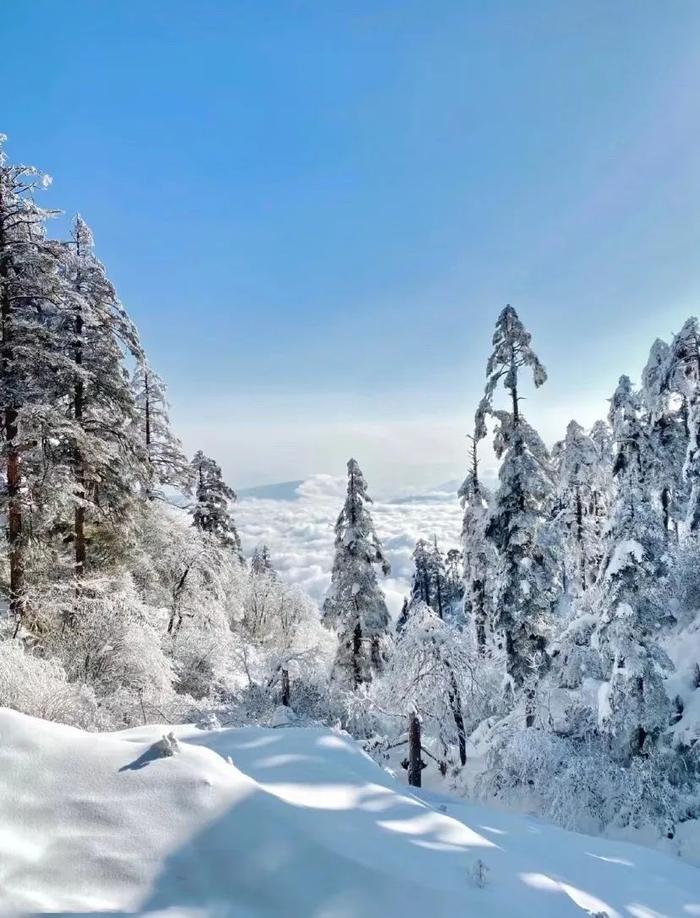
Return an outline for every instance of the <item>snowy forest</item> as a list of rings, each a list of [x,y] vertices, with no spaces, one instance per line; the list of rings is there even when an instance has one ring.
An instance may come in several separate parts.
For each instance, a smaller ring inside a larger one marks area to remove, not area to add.
[[[52,238],[53,211],[41,207],[41,191],[50,181],[36,168],[11,161],[3,152],[0,162],[0,353],[1,501],[5,531],[0,626],[0,707],[95,732],[164,722],[215,725],[322,725],[348,732],[374,760],[409,782],[539,815],[568,829],[626,837],[699,858],[700,792],[700,323],[693,316],[667,341],[652,342],[647,365],[619,378],[606,415],[587,430],[572,419],[558,442],[548,446],[525,417],[525,400],[547,399],[546,355],[537,351],[537,332],[511,304],[497,311],[481,401],[475,407],[463,484],[454,498],[464,510],[460,550],[444,551],[428,530],[415,546],[413,582],[398,619],[392,621],[381,586],[389,568],[360,456],[347,461],[347,495],[337,517],[331,584],[321,607],[275,570],[275,559],[263,543],[245,558],[236,524],[236,493],[213,456],[186,456],[169,419],[166,385],[150,362],[84,218],[75,216],[69,238]],[[495,489],[480,475],[480,458],[492,449],[499,463]]]

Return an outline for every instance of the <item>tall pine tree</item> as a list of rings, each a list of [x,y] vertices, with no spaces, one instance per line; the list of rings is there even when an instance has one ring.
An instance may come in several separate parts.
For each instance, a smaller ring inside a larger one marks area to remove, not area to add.
[[[627,376],[622,376],[611,401],[610,417],[615,447],[614,475],[615,495],[608,533],[608,544],[599,579],[600,620],[592,642],[600,652],[602,669],[606,681],[605,692],[598,693],[603,701],[600,719],[603,729],[612,737],[618,755],[624,759],[642,752],[657,738],[668,722],[671,707],[662,682],[669,669],[669,662],[659,643],[659,632],[668,621],[664,583],[668,573],[668,556],[662,522],[651,501],[650,477],[653,473],[653,454],[648,431],[643,422],[640,399]]]
[[[198,450],[192,461],[196,500],[193,510],[193,523],[199,529],[214,536],[221,545],[232,550],[243,561],[243,556],[239,535],[229,507],[237,498],[235,492],[223,479],[221,468],[214,460]]]
[[[90,517],[101,523],[125,523],[132,510],[136,496],[135,484],[144,474],[146,460],[136,433],[136,406],[125,365],[125,355],[138,360],[143,357],[137,330],[120,302],[101,262],[95,257],[92,233],[83,218],[76,216],[70,242],[61,247],[60,267],[66,301],[65,346],[67,355],[72,361],[73,372],[68,411],[73,425],[65,431],[67,459],[72,471],[74,565],[76,577],[82,577],[86,563],[88,538],[85,530]]]
[[[465,617],[472,627],[477,647],[481,654],[485,651],[487,639],[487,627],[489,615],[489,577],[496,559],[493,545],[486,537],[489,520],[490,493],[481,482],[478,473],[478,453],[479,431],[471,439],[470,462],[468,473],[458,492],[463,511],[462,544],[464,575],[464,607]]]
[[[131,382],[138,411],[140,438],[146,457],[146,479],[144,483],[145,494],[150,499],[159,495],[161,487],[173,487],[182,493],[189,493],[193,480],[192,467],[185,456],[180,441],[173,433],[171,428],[166,388],[161,379],[145,359],[138,362]]]
[[[493,351],[488,361],[485,393],[477,413],[477,433],[482,436],[485,432],[484,418],[490,414],[498,421],[493,447],[501,463],[499,481],[486,534],[498,551],[494,627],[504,635],[507,671],[514,689],[525,688],[527,726],[535,722],[532,702],[536,681],[546,660],[545,648],[548,618],[558,591],[557,567],[544,535],[545,514],[552,491],[548,453],[540,438],[521,414],[519,388],[522,371],[529,371],[537,388],[546,381],[546,372],[532,348],[530,335],[511,306],[506,306],[498,318],[493,339]],[[494,410],[493,399],[499,383],[508,391],[511,411]]]
[[[384,646],[389,624],[389,615],[383,594],[378,584],[376,567],[386,576],[391,571],[374,528],[368,506],[371,502],[364,477],[356,460],[350,459],[347,465],[348,473],[347,495],[335,526],[335,551],[331,583],[323,607],[323,622],[328,627],[336,629],[339,643],[333,673],[336,680],[353,688],[370,681],[373,675],[383,668]]]
[[[25,608],[25,574],[27,533],[25,511],[29,488],[24,466],[28,453],[49,440],[45,435],[60,424],[60,402],[69,387],[70,360],[63,360],[61,331],[64,315],[56,246],[46,238],[45,221],[52,214],[36,204],[33,193],[51,181],[32,166],[10,164],[4,151],[5,136],[0,134],[0,423],[2,427],[5,488],[1,499],[7,523],[10,610],[19,623]]]

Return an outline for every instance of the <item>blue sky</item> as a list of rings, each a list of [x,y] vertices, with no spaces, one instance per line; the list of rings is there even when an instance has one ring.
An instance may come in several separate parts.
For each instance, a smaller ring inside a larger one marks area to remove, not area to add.
[[[700,288],[700,12],[697,2],[492,0],[251,2],[37,0],[17,6],[3,22],[2,123],[11,157],[35,163],[55,176],[46,203],[82,213],[95,231],[98,249],[139,327],[153,362],[169,383],[175,423],[189,450],[200,446],[218,456],[234,486],[339,471],[352,451],[382,488],[435,483],[462,471],[465,435],[480,391],[493,321],[506,301],[518,307],[551,378],[525,408],[550,441],[573,415],[586,424],[600,415],[621,371],[636,377],[655,336],[668,337],[695,308]]]

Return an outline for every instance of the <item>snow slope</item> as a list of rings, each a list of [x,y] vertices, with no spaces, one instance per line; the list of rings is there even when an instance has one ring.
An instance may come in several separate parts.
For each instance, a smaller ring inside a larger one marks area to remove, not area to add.
[[[471,916],[477,918],[560,918],[605,912],[611,918],[683,918],[700,915],[700,870],[647,848],[572,834],[537,821],[451,800],[420,800],[375,764],[346,736],[326,729],[252,728],[204,731],[191,726],[173,728],[180,741],[180,752],[168,758],[155,757],[151,747],[170,727],[147,727],[115,734],[96,735],[0,709],[0,910],[6,913],[108,911],[166,912],[171,915],[264,916],[348,918],[352,916]],[[472,875],[478,858],[488,867],[487,883],[481,888]]]

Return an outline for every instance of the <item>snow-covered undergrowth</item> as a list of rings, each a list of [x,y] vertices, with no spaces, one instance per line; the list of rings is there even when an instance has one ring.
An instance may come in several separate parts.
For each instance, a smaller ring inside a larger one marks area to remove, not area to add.
[[[2,709],[0,717],[0,908],[4,913],[91,912],[165,912],[178,915],[287,916],[433,916],[466,914],[483,918],[563,918],[589,914],[621,918],[681,918],[700,914],[700,871],[650,849],[570,833],[535,820],[453,800],[410,793],[368,758],[348,736],[323,728],[242,729],[150,726],[118,733],[92,734]],[[177,748],[171,756],[155,745],[172,730]]]

